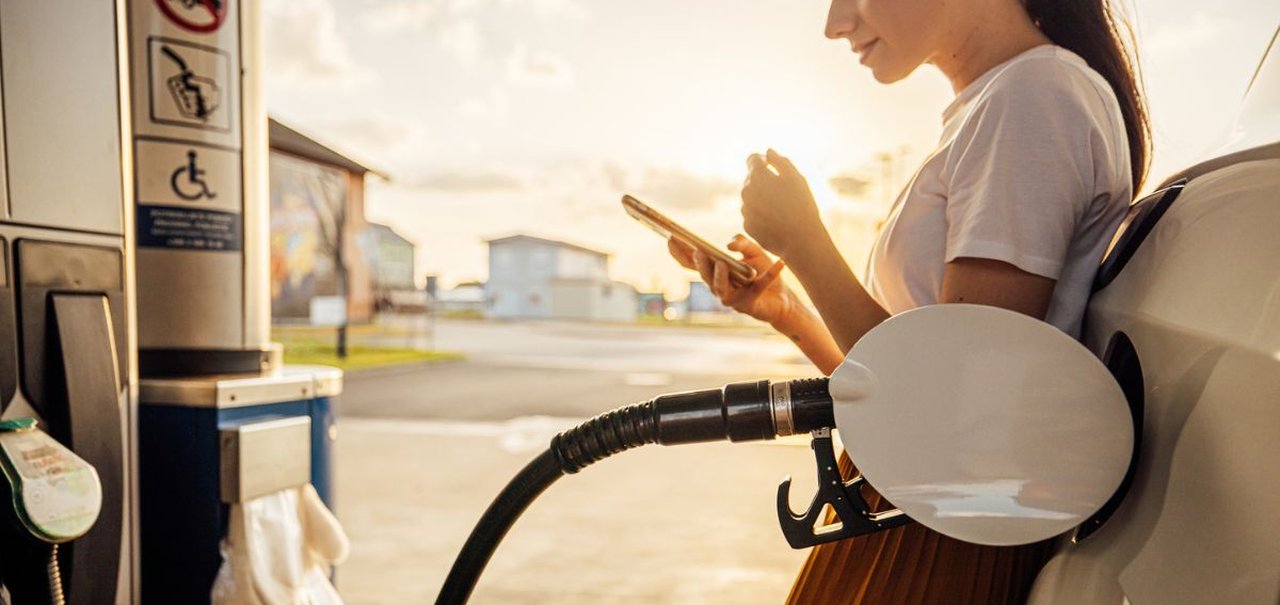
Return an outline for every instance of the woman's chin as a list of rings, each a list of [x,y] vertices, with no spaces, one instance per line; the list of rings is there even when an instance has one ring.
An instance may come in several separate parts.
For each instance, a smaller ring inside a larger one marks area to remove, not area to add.
[[[905,78],[912,73],[913,69],[902,69],[895,66],[888,66],[881,64],[875,64],[867,66],[872,72],[874,79],[878,82],[884,84],[889,84],[897,82]]]

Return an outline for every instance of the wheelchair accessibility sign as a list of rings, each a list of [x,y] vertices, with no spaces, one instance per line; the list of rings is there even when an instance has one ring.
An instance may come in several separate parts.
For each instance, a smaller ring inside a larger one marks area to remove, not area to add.
[[[240,152],[178,142],[138,140],[136,144],[138,213],[138,245],[145,247],[155,247],[209,250],[240,250],[242,241],[240,176],[242,169]]]
[[[201,199],[212,199],[216,197],[216,193],[210,190],[209,186],[205,179],[205,170],[198,167],[198,152],[194,149],[187,151],[187,161],[186,165],[175,168],[170,178],[171,190],[179,197],[188,201],[197,201]]]

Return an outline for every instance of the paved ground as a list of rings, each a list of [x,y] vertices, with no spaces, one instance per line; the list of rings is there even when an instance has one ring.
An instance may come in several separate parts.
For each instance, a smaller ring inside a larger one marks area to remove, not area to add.
[[[813,486],[806,445],[700,445],[671,448],[652,447],[624,453],[552,484],[508,534],[480,581],[472,604],[724,604],[779,603],[805,553],[788,548],[777,527],[773,502],[777,481],[790,472],[797,475],[797,493],[808,494]],[[338,454],[339,514],[354,544],[350,560],[339,569],[339,587],[349,605],[431,603],[470,529],[496,493],[567,422],[528,419],[502,424],[440,426],[429,423],[353,419],[342,423]]]
[[[469,361],[352,374],[347,377],[337,448],[338,512],[353,542],[352,558],[339,570],[339,588],[350,605],[431,602],[468,532],[499,489],[559,431],[601,411],[675,390],[713,387],[735,380],[811,375],[786,342],[757,330],[644,328],[545,323],[440,322],[430,338],[436,347],[467,352]],[[786,474],[796,475],[794,506],[806,504],[814,482],[807,442],[797,440],[767,444],[713,444],[666,448],[654,446],[624,453],[555,483],[520,520],[497,551],[471,603],[640,604],[740,604],[780,602],[805,553],[789,549],[778,530],[773,501],[777,483]]]

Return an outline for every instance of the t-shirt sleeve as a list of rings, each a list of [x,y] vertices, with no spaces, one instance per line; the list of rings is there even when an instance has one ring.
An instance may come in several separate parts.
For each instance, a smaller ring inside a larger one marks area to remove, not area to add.
[[[1063,65],[1031,63],[1012,67],[1022,73],[1005,73],[982,95],[955,137],[944,177],[948,179],[946,263],[963,256],[1004,261],[1033,274],[1058,279],[1076,226],[1093,199],[1095,155],[1100,153],[1098,130],[1088,96],[1097,94],[1089,84],[1072,80],[1076,75]]]

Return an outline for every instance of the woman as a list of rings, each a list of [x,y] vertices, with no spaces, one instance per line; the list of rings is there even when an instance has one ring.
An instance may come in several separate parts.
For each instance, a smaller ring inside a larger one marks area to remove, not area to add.
[[[846,40],[882,84],[901,80],[923,63],[933,65],[949,79],[957,96],[944,111],[942,139],[897,200],[873,249],[864,287],[845,263],[823,225],[807,183],[787,159],[772,150],[748,159],[749,175],[742,191],[744,228],[755,241],[739,235],[728,245],[762,274],[753,284],[739,288],[729,281],[727,267],[672,240],[669,251],[684,266],[698,270],[723,303],[766,322],[793,340],[822,371],[830,373],[859,338],[890,315],[923,305],[956,302],[994,305],[1040,318],[1077,337],[1096,267],[1145,171],[1149,132],[1137,79],[1107,0],[832,0],[826,30],[828,38]],[[915,524],[814,549],[792,591],[792,603],[1023,603],[1049,544],[1010,548],[985,547],[954,541]],[[779,279],[784,263],[791,268],[819,313],[815,317]]]

